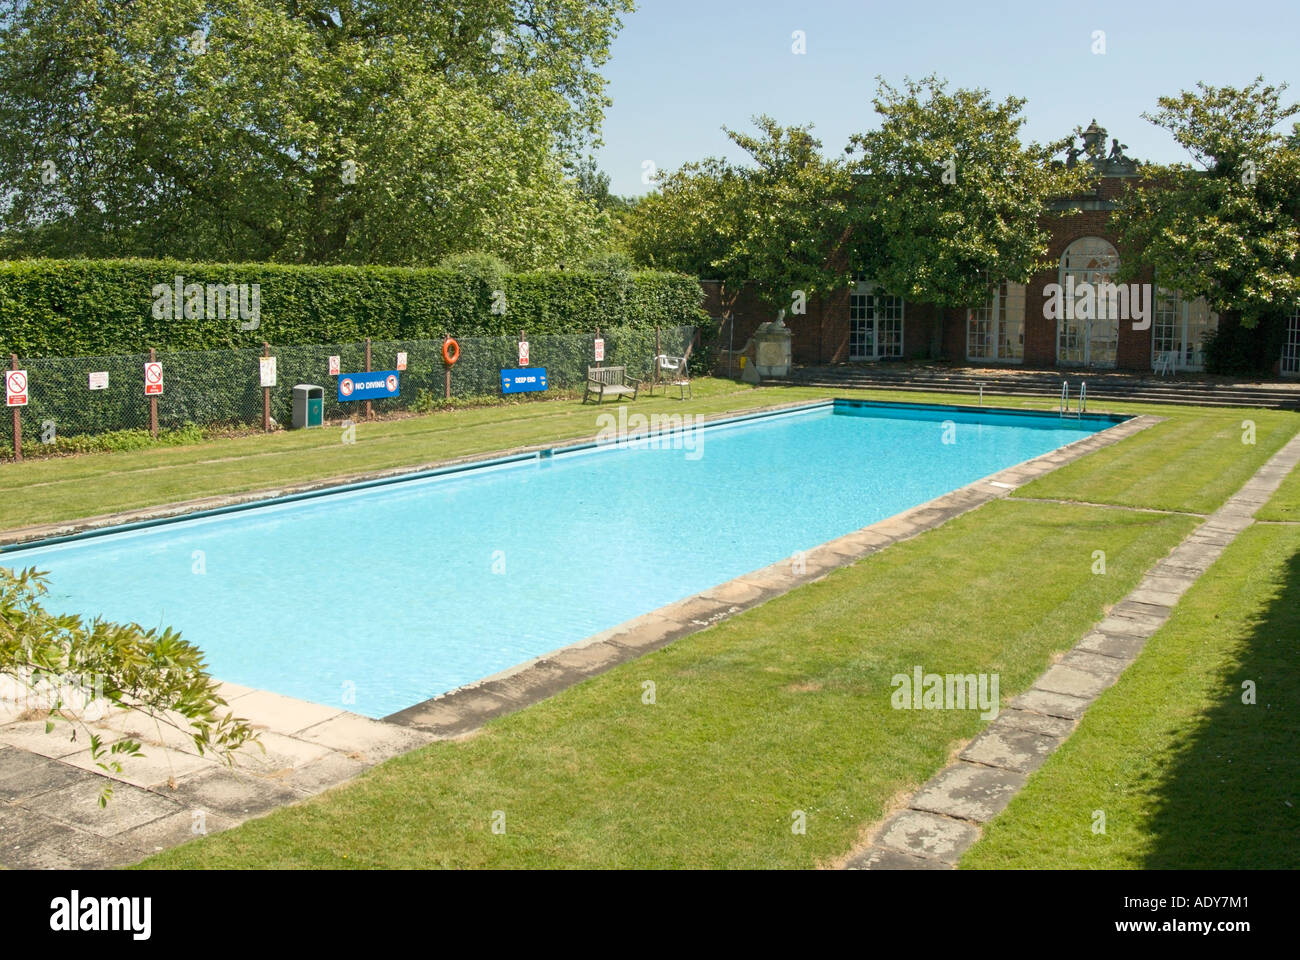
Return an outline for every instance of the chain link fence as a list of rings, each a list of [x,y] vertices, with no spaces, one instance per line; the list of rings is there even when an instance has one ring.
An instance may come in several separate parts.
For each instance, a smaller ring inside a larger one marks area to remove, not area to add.
[[[144,393],[144,366],[151,358],[146,352],[126,355],[19,359],[18,367],[27,371],[29,401],[20,411],[24,444],[129,429],[150,429],[150,404]],[[211,351],[159,351],[155,358],[163,367],[163,392],[158,397],[158,428],[174,429],[192,425],[207,428],[260,426],[264,398],[259,373],[260,349]],[[364,412],[364,401],[338,402],[335,376],[329,375],[329,357],[339,356],[341,374],[366,371],[366,343],[271,346],[277,367],[276,385],[270,389],[270,413],[276,423],[288,427],[292,419],[292,388],[306,383],[323,387],[325,420],[353,419]],[[371,371],[396,370],[398,352],[406,353],[406,368],[400,375],[400,396],[372,401],[375,414],[430,409],[445,398],[446,384],[441,340],[371,341]],[[518,367],[518,340],[514,337],[459,337],[460,359],[451,369],[450,390],[453,401],[501,395],[500,371]],[[695,326],[654,329],[612,328],[601,332],[606,347],[602,366],[625,365],[630,376],[650,378],[656,353],[685,356],[695,340]],[[530,336],[529,366],[547,368],[548,393],[580,391],[594,359],[595,331],[590,334]],[[12,416],[0,417],[0,457],[12,451]],[[107,373],[107,387],[91,390],[92,373],[100,384]],[[547,396],[543,393],[519,395],[523,399]]]

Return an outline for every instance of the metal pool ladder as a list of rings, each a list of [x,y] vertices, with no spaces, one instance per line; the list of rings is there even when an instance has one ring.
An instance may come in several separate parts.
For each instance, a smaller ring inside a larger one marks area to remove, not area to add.
[[[1067,380],[1063,380],[1059,411],[1060,417],[1071,416],[1080,419],[1086,410],[1086,381],[1081,381],[1078,397],[1077,411],[1072,414],[1069,410],[1069,386]]]

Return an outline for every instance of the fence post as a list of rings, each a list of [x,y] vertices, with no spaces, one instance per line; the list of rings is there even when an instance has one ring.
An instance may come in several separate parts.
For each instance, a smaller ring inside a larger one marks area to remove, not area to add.
[[[596,329],[595,339],[599,340],[601,338],[600,329],[597,324]],[[596,359],[595,363],[596,369],[600,369],[602,361]]]
[[[451,365],[446,363],[444,358],[445,384],[445,399],[450,402],[451,396]],[[448,335],[444,331],[443,340],[444,345],[449,338]]]
[[[12,408],[13,442],[14,458],[16,462],[22,462],[22,452],[20,407],[16,406]],[[11,358],[11,370],[18,370],[18,354],[12,353]]]
[[[525,331],[520,329],[518,339],[519,343],[525,342]],[[517,365],[522,368],[522,363],[519,362],[518,351],[517,353]],[[531,353],[530,355],[529,361],[531,364]]]
[[[653,387],[658,385],[660,374],[660,367],[659,358],[662,354],[660,338],[660,328],[658,324],[655,325],[655,357],[652,363],[653,369],[652,394],[653,396]]]
[[[153,438],[157,440],[158,434],[158,425],[157,394],[150,394],[150,430]],[[149,354],[151,363],[156,362],[156,348],[150,348]]]
[[[371,340],[368,336],[365,340],[365,372],[370,373],[372,368]],[[365,404],[365,415],[367,420],[373,419],[372,401],[366,399]]]
[[[268,387],[263,387],[263,400],[262,425],[264,432],[270,432],[270,397],[271,389]],[[264,342],[263,347],[263,357],[270,357],[269,343]]]

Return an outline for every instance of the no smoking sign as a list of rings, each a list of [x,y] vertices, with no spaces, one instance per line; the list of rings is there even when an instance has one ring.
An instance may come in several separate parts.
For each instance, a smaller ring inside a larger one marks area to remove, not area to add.
[[[15,370],[6,372],[5,381],[6,404],[10,407],[23,406],[28,405],[28,379],[26,370]]]
[[[145,395],[159,395],[163,393],[163,371],[161,362],[152,362],[144,364],[145,386]]]

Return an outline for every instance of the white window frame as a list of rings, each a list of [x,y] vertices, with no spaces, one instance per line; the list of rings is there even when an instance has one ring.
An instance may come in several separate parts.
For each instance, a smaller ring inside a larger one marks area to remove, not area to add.
[[[1187,301],[1179,291],[1157,288],[1155,303],[1152,308],[1152,368],[1201,373],[1205,366],[1204,353],[1205,339],[1218,327],[1218,315],[1210,310],[1204,298]],[[1161,363],[1162,355],[1173,353],[1172,361],[1167,366]],[[1194,312],[1206,316],[1206,323],[1193,322]],[[1193,342],[1198,331],[1200,335],[1200,342]]]
[[[851,362],[874,362],[885,359],[902,359],[904,355],[905,300],[885,293],[877,284],[868,280],[859,272],[852,275],[855,282],[850,294],[849,323],[849,358]],[[882,344],[889,346],[888,350],[882,351]]]
[[[993,289],[989,301],[979,307],[968,309],[966,328],[967,340],[966,355],[968,362],[987,362],[1024,364],[1025,317],[1027,306],[1027,290],[1024,285],[1004,281]],[[983,335],[986,343],[991,349],[984,353],[977,353],[972,349],[974,328],[977,323],[987,325]],[[1019,311],[1007,309],[1019,299]],[[1019,319],[1013,317],[1018,311]]]
[[[1280,370],[1282,377],[1300,377],[1300,307],[1297,307],[1287,321],[1287,326],[1283,343]]]

